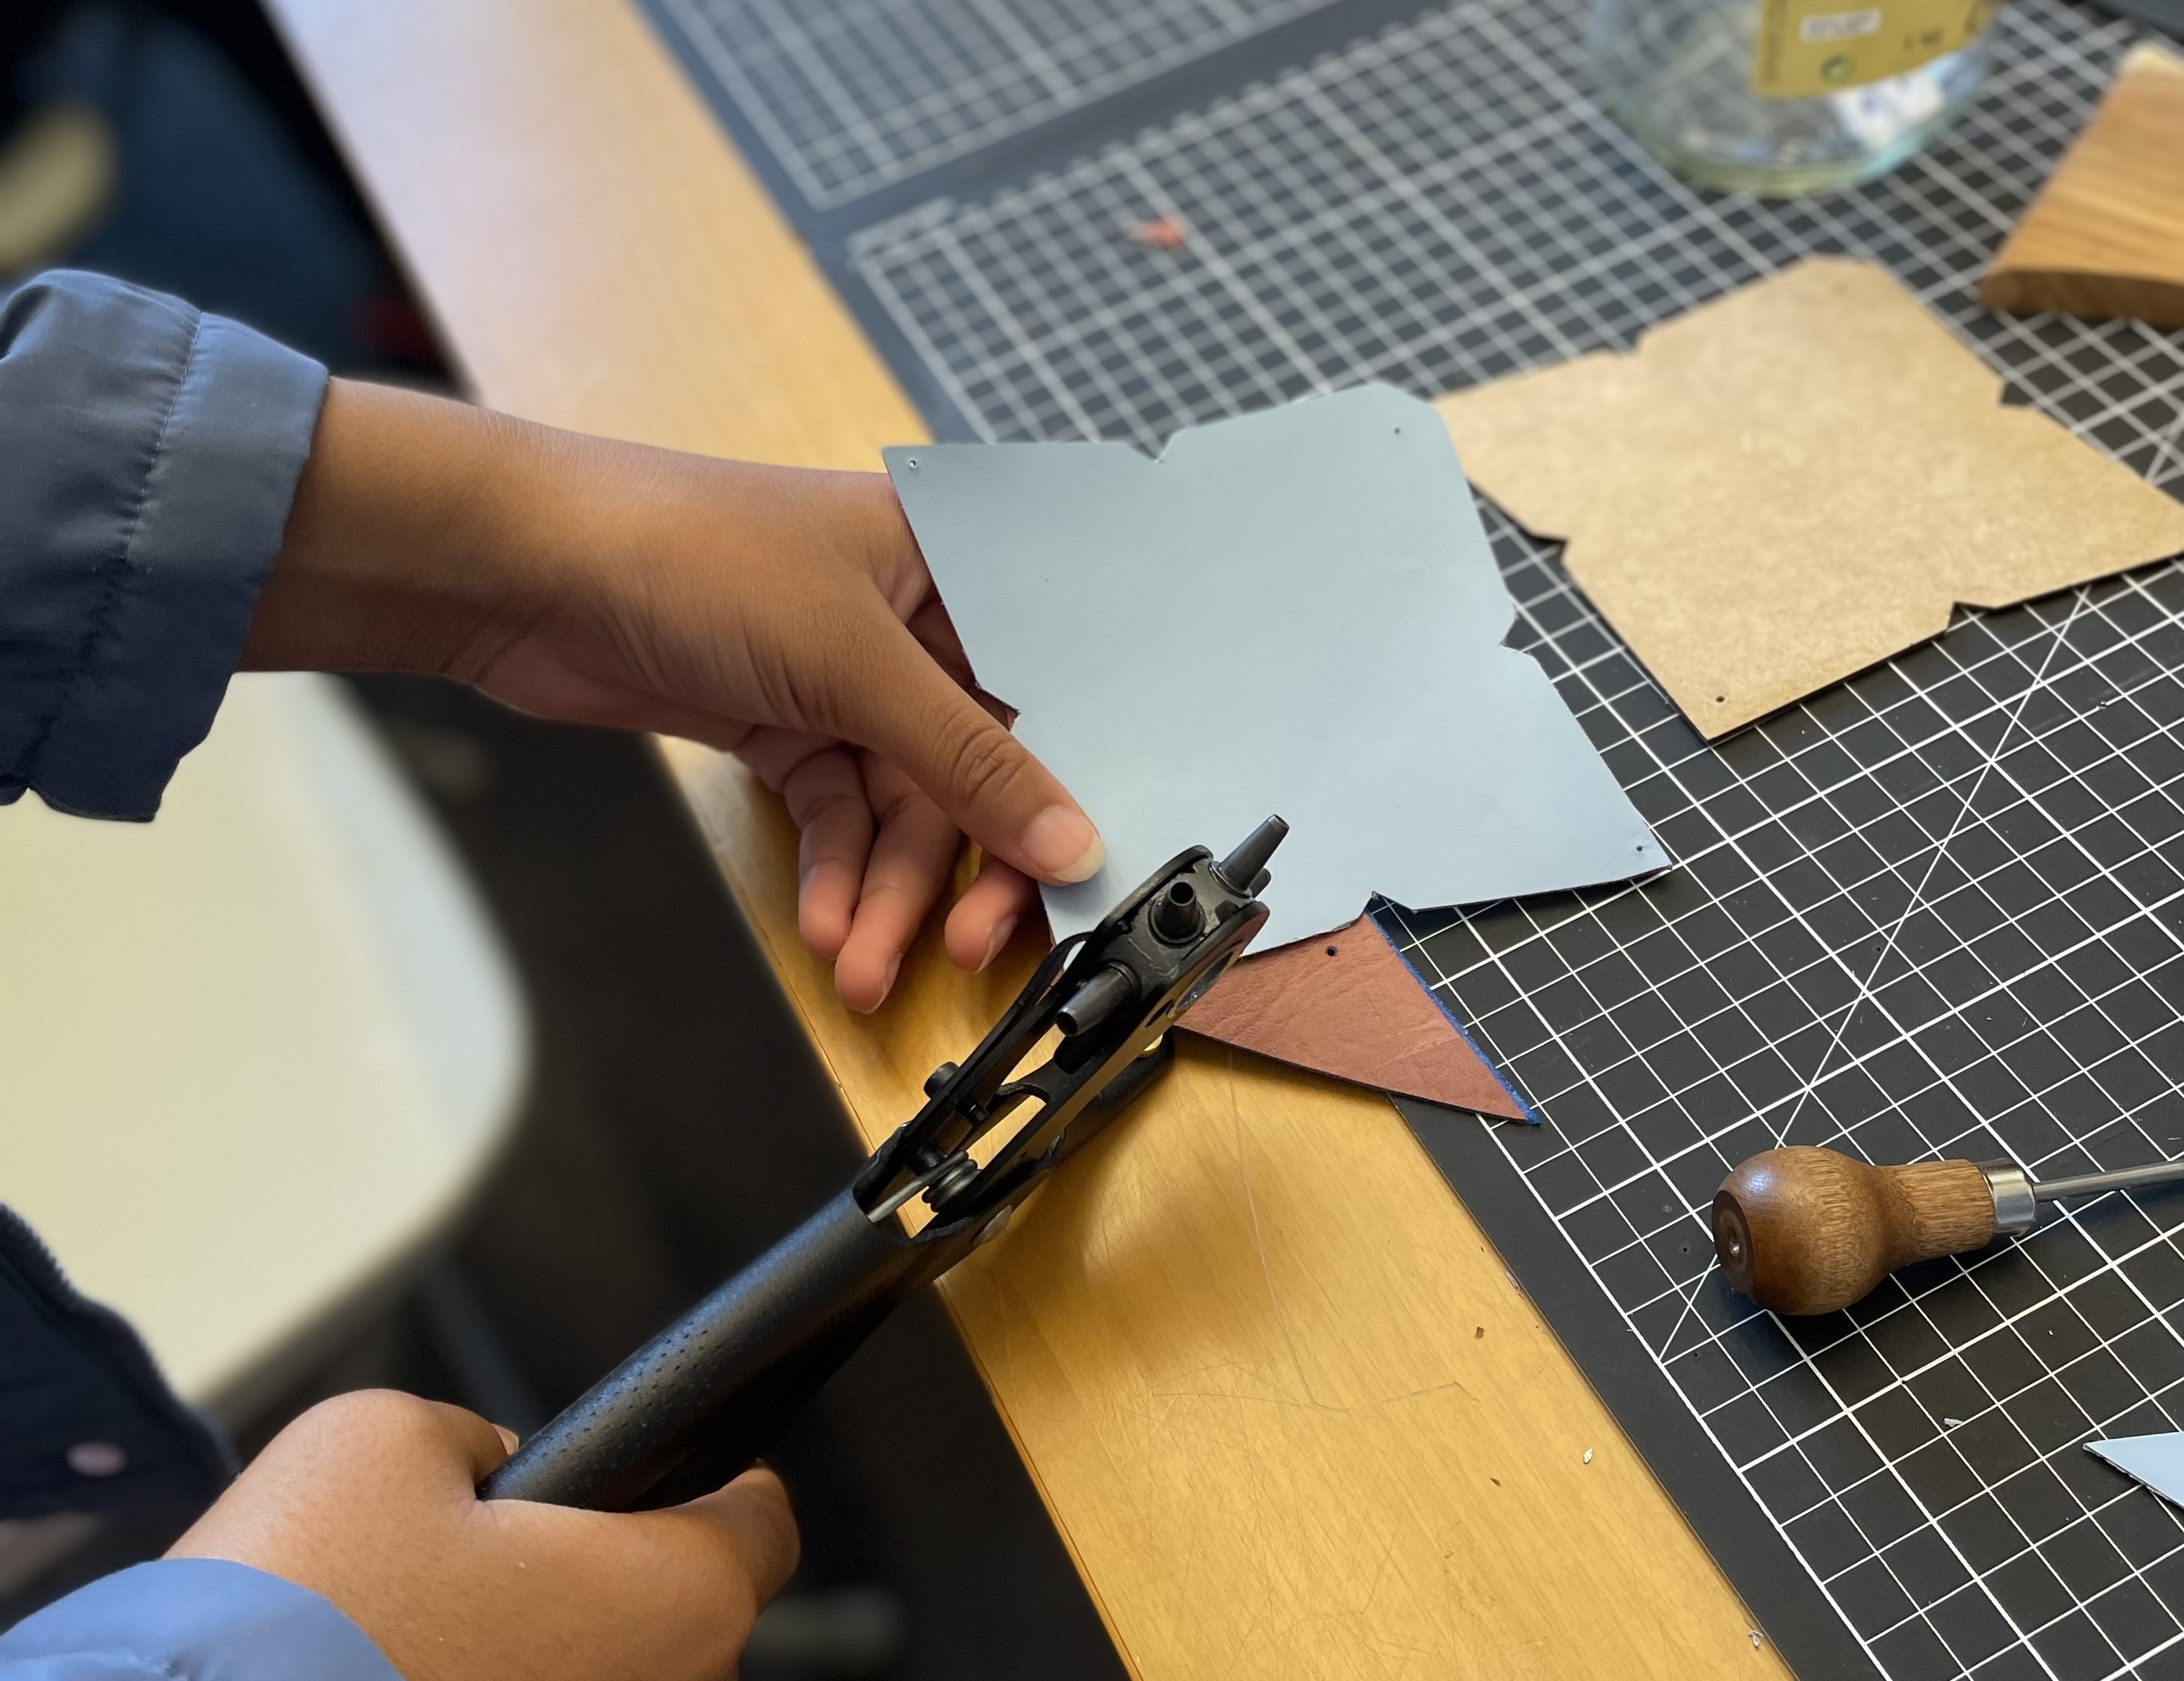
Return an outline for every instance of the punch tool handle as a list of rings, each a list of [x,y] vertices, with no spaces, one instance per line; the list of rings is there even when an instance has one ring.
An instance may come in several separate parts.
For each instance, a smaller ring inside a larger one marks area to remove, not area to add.
[[[688,1497],[749,1466],[783,1416],[818,1386],[894,1304],[921,1285],[939,1254],[909,1244],[894,1216],[874,1222],[846,1189],[805,1223],[632,1354],[586,1395],[526,1442],[481,1488],[487,1498],[526,1499],[598,1510],[627,1510]],[[703,1464],[689,1463],[701,1444]]]
[[[1173,1059],[1168,1028],[1222,974],[1266,921],[1267,864],[1287,829],[1271,817],[1222,860],[1201,846],[1177,855],[1088,932],[1071,936],[1047,955],[998,1023],[961,1062],[943,1062],[926,1081],[924,1105],[874,1152],[854,1181],[811,1219],[639,1350],[533,1437],[481,1485],[481,1494],[609,1511],[667,1505],[716,1487],[749,1465],[776,1430],[897,1304],[1004,1230],[1016,1210],[1155,1081]]]

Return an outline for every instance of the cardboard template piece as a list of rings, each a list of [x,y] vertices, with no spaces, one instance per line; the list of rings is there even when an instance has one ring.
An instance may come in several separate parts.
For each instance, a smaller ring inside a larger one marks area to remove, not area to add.
[[[1289,819],[1260,949],[1351,924],[1374,891],[1412,908],[1479,902],[1623,879],[1669,861],[1535,661],[1499,645],[1514,616],[1447,434],[1429,405],[1385,387],[1365,387],[1177,433],[1158,461],[1121,443],[964,444],[891,449],[885,456],[895,487],[980,684],[1017,711],[1017,733],[1076,794],[1100,828],[1111,856],[1100,875],[1045,896],[1056,938],[1083,930],[1184,846],[1232,846],[1271,812]]]
[[[2184,53],[2148,41],[2131,50],[2103,101],[2008,237],[1981,282],[1981,300],[1996,309],[2020,312],[2054,310],[2090,318],[2131,317],[2163,327],[2184,327]]]
[[[1352,1082],[1514,1120],[1535,1120],[1514,1092],[1485,1062],[1368,913],[1345,930],[1240,959],[1179,1022],[1179,1027],[1223,1043]]]
[[[2184,507],[2034,410],[2000,405],[2002,382],[1882,270],[1847,260],[1816,257],[1645,333],[1633,355],[1598,354],[1444,397],[1437,406],[1474,482],[1531,533],[1565,539],[1570,575],[1705,736],[1721,736],[1942,632],[1953,605],[2003,607],[2184,550]]]
[[[2086,1451],[2106,1461],[2175,1505],[2184,1507],[2184,1432],[2167,1432],[2129,1438],[2089,1441],[2082,1444]]]

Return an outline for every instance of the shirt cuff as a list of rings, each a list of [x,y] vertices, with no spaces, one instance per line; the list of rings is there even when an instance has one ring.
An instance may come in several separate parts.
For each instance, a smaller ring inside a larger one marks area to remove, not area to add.
[[[148,820],[181,757],[205,737],[237,661],[261,586],[277,552],[327,383],[325,367],[230,320],[198,312],[176,300],[103,282],[89,310],[127,354],[117,357],[109,392],[114,436],[136,435],[133,460],[113,455],[114,533],[101,561],[109,575],[80,656],[30,764],[28,781],[52,807],[76,814]]]
[[[36,1613],[0,1636],[0,1681],[110,1681],[152,1677],[171,1681],[402,1681],[393,1665],[359,1628],[323,1596],[268,1572],[227,1561],[184,1558],[141,1565],[100,1579]]]

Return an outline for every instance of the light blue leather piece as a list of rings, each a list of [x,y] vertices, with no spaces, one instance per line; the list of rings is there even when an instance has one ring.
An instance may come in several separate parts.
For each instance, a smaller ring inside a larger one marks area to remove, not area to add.
[[[2084,1449],[2140,1482],[2170,1502],[2184,1507],[2184,1432],[2167,1432],[2128,1438],[2087,1441]]]
[[[1111,857],[1100,876],[1045,895],[1057,939],[1092,925],[1112,903],[1187,846],[1226,851],[1271,812],[1289,819],[1262,949],[1350,924],[1375,891],[1412,908],[1477,902],[1624,879],[1669,862],[1537,662],[1501,645],[1514,613],[1446,431],[1430,406],[1385,386],[1367,386],[1178,433],[1157,461],[1119,442],[933,445],[888,450],[888,468],[981,685],[1018,711],[1017,734],[1070,787],[1100,828]]]

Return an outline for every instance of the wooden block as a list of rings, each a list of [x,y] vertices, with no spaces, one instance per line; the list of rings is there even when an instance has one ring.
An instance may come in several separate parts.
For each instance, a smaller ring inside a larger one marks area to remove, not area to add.
[[[1484,1059],[1368,913],[1346,929],[1245,957],[1182,1019],[1181,1028],[1218,1042],[1354,1083],[1518,1121],[1531,1118],[1516,1095]]]
[[[2021,314],[2052,310],[2091,318],[2127,317],[2164,327],[2184,327],[2184,54],[2148,42],[2130,53],[2109,92],[2003,246],[1981,282],[1980,298],[1991,307]]]

